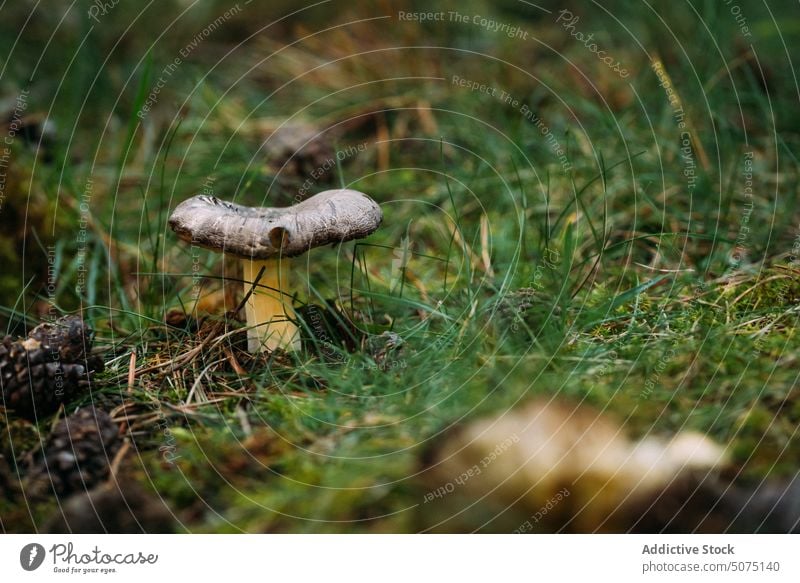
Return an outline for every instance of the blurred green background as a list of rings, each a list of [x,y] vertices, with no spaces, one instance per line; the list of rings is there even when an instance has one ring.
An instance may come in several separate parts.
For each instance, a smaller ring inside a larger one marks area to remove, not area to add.
[[[442,430],[479,414],[498,412],[529,395],[559,393],[619,415],[633,434],[694,428],[732,445],[742,477],[789,476],[800,460],[795,429],[800,418],[796,380],[800,151],[797,74],[800,16],[797,5],[750,1],[528,3],[524,2],[321,2],[307,5],[286,1],[16,2],[0,8],[0,98],[5,118],[0,244],[0,324],[17,335],[48,314],[80,311],[93,325],[110,365],[98,392],[128,412],[164,402],[186,465],[178,472],[144,456],[138,476],[178,509],[187,528],[197,530],[415,530],[416,472],[424,452]],[[197,337],[162,329],[167,313],[192,306],[192,270],[199,264],[207,299],[202,309],[217,317],[232,306],[220,278],[236,278],[235,266],[179,243],[165,223],[175,204],[205,189],[226,200],[278,207],[339,184],[362,190],[380,202],[387,220],[367,244],[311,253],[298,274],[299,302],[335,301],[369,336],[394,331],[405,340],[403,367],[386,373],[374,365],[345,376],[317,358],[240,375],[213,368],[205,389],[220,399],[183,403],[203,367],[180,380],[151,379],[124,395],[125,355],[135,349],[141,364],[174,357]],[[248,420],[276,431],[286,443],[254,455],[270,472],[244,459],[232,469],[218,465],[245,455],[237,398],[223,395],[231,387],[251,387]],[[144,453],[160,443],[145,424],[134,437]],[[440,13],[425,23],[404,14]]]

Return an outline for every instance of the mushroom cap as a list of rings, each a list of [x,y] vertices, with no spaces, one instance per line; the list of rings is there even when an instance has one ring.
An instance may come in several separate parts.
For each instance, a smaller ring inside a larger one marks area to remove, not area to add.
[[[382,212],[377,203],[368,196],[355,190],[337,189],[322,192],[295,205],[283,208],[249,207],[220,200],[213,196],[197,195],[179,204],[170,216],[169,225],[181,239],[193,244],[245,258],[264,259],[278,256],[291,257],[303,254],[311,248],[366,237],[377,229],[382,221]]]

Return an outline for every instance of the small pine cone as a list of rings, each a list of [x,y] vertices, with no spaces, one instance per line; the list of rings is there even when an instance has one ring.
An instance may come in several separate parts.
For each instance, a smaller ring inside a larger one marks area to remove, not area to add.
[[[303,123],[284,125],[273,133],[266,145],[272,156],[271,165],[275,171],[285,176],[296,176],[304,179],[311,177],[315,182],[324,183],[332,182],[333,176],[333,170],[335,166],[336,154],[324,135],[314,126]]]
[[[401,336],[393,332],[385,331],[380,334],[367,337],[365,340],[365,348],[367,353],[373,358],[380,369],[385,371],[398,366],[405,366],[405,361],[401,359],[405,342]]]
[[[88,491],[108,476],[110,465],[121,445],[117,425],[107,413],[90,406],[81,409],[58,423],[46,441],[43,450],[45,454],[37,456],[34,461],[34,466],[30,474],[27,493],[33,497],[44,495],[49,491],[54,491],[59,498],[66,497],[74,493]]]
[[[529,330],[535,333],[550,319],[557,318],[561,313],[561,306],[554,306],[552,300],[548,298],[537,289],[528,287],[515,290],[506,294],[497,300],[492,306],[494,316],[498,325],[505,331]]]
[[[537,297],[538,295],[536,290],[532,288],[522,288],[506,294],[496,301],[496,305],[492,306],[496,309],[495,315],[503,320],[503,325],[507,324],[514,320],[524,317],[525,313],[535,306],[537,301],[541,302],[541,297]]]
[[[86,354],[91,350],[93,330],[78,316],[65,316],[53,322],[44,322],[35,327],[29,334],[29,338],[39,341],[44,351],[59,355],[58,360],[72,363],[85,359]]]
[[[0,384],[4,406],[18,415],[33,420],[55,412],[61,403],[67,402],[84,391],[91,373],[103,370],[103,360],[96,356],[87,356],[91,348],[91,330],[79,317],[69,316],[52,323],[41,324],[34,329],[26,340],[16,340],[7,335],[0,342]]]

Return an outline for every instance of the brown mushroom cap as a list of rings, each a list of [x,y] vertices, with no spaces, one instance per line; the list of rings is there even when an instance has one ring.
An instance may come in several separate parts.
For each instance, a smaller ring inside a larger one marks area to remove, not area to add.
[[[368,196],[355,190],[337,189],[322,192],[295,205],[283,208],[249,207],[223,201],[211,196],[197,195],[179,204],[170,216],[169,225],[182,240],[207,248],[221,251],[244,258],[265,259],[278,256],[293,257],[304,253],[314,247],[366,237],[380,226],[382,219],[381,208]]]

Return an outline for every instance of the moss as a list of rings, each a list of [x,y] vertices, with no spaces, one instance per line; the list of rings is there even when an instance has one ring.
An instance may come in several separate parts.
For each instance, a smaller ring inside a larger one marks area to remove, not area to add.
[[[0,278],[0,305],[10,307],[28,305],[37,294],[47,297],[48,273],[48,262],[54,260],[54,246],[58,235],[68,229],[71,211],[63,206],[63,199],[59,207],[55,197],[44,185],[41,178],[32,176],[32,167],[35,158],[18,146],[11,149],[9,167],[3,169],[6,173],[1,211],[3,228],[0,234],[0,262],[3,266],[3,272]],[[8,329],[8,314],[0,313],[0,325]],[[27,297],[25,302],[20,296],[23,289],[27,289]]]

